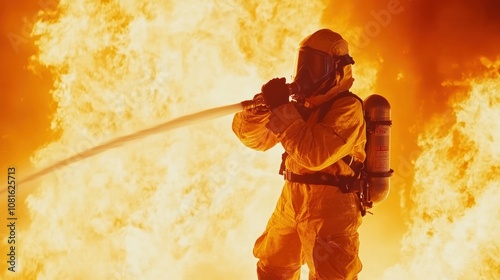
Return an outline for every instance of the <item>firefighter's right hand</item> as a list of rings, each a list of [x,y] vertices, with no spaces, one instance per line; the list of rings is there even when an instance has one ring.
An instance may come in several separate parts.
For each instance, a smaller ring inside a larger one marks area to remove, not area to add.
[[[264,99],[266,104],[268,105],[271,110],[278,107],[289,102],[289,90],[286,84],[286,78],[274,78],[267,83],[262,86],[262,95]]]

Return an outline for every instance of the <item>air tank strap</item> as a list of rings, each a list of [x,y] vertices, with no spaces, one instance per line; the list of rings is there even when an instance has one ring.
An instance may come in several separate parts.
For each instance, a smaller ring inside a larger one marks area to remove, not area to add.
[[[372,178],[380,178],[391,177],[393,174],[394,170],[391,169],[387,172],[367,172],[367,175]]]
[[[367,132],[372,133],[374,132],[376,126],[380,125],[385,126],[392,126],[392,122],[391,120],[383,121],[372,121],[368,119],[366,120],[367,124]]]
[[[371,124],[384,125],[386,125],[391,126],[392,124],[392,120],[382,121],[372,121],[368,120]]]

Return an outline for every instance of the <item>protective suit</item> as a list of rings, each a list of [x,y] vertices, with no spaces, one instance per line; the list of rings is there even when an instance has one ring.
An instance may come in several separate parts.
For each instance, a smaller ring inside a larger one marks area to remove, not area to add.
[[[354,176],[354,171],[342,158],[351,154],[353,161],[363,162],[366,156],[364,149],[366,138],[362,104],[354,98],[338,98],[322,117],[318,108],[339,94],[348,90],[353,82],[350,64],[334,69],[328,69],[328,77],[320,77],[313,68],[321,69],[321,67],[303,65],[299,54],[295,79],[303,89],[302,102],[295,101],[283,103],[268,110],[248,110],[237,113],[234,117],[232,127],[234,132],[243,144],[253,149],[264,151],[280,143],[288,154],[285,161],[286,172],[302,175],[320,172],[338,176]],[[355,279],[362,266],[358,256],[359,243],[357,230],[361,223],[362,218],[359,207],[359,199],[356,193],[342,193],[338,187],[328,185],[301,183],[286,180],[274,211],[263,234],[257,240],[254,247],[254,254],[259,260],[257,264],[258,279],[299,279],[301,265],[307,262],[310,272],[310,279]],[[319,51],[324,55],[335,58],[348,54],[347,44],[340,35],[330,30],[322,29],[304,39],[299,46],[310,51]],[[314,60],[314,54],[306,53],[302,58]],[[309,112],[306,118],[302,111],[303,109]]]

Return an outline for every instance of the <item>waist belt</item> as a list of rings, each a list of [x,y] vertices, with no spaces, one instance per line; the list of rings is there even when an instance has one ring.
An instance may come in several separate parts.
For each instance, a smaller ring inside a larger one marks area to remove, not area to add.
[[[316,172],[312,174],[304,174],[302,175],[293,173],[287,170],[283,171],[284,179],[288,181],[293,182],[315,185],[326,185],[338,187],[343,193],[349,193],[358,192],[361,190],[361,186],[358,180],[354,177],[341,176],[339,177],[328,173],[320,172]]]

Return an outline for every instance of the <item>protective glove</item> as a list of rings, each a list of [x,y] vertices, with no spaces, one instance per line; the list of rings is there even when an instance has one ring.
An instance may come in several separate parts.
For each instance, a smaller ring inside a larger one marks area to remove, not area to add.
[[[286,84],[286,78],[274,78],[262,86],[262,95],[264,99],[266,104],[268,105],[271,110],[278,107],[289,102],[289,90]]]

